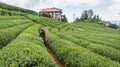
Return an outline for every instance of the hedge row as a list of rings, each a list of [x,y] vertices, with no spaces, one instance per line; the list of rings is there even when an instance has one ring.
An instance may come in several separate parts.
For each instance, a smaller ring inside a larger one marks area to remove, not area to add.
[[[71,27],[69,24],[67,27],[60,27],[63,29],[59,31],[64,32],[66,31],[70,33],[73,33],[74,31],[74,34],[69,34],[72,35],[77,38],[83,39],[87,41],[89,41],[96,44],[99,44],[107,46],[120,50],[120,44],[119,46],[120,40],[119,36],[120,37],[119,33],[120,33],[118,30],[116,30],[110,29],[114,31],[113,33],[115,34],[107,33],[111,30],[107,28],[104,28],[104,31],[106,30],[107,32],[103,32],[101,31],[102,29],[100,31],[100,27],[103,27],[97,24],[87,23],[82,23],[82,22],[78,24],[74,24],[72,25],[71,23]],[[94,30],[89,29],[89,27],[94,28],[97,30],[97,32]],[[87,25],[88,28],[86,28]],[[80,27],[75,27],[78,26]],[[93,26],[94,25],[96,26]],[[98,30],[97,29],[98,27]],[[66,30],[63,30],[64,29]]]
[[[69,34],[67,33],[57,33],[57,35],[64,39],[68,40],[76,44],[77,45],[79,45],[90,50],[91,51],[92,51],[103,56],[105,56],[113,60],[120,62],[120,51],[110,47],[98,44],[91,43],[91,42],[80,39],[75,38],[72,36],[68,36],[71,34],[68,35]],[[66,34],[67,34],[66,36],[65,34]]]
[[[118,50],[120,50],[120,45],[115,43],[112,43],[105,41],[107,39],[105,38],[102,40],[94,39],[86,37],[80,37],[80,35],[72,35],[76,38],[78,38],[83,39],[90,42],[97,44],[105,45],[106,46],[114,48]],[[101,36],[101,37],[105,37],[103,36]],[[96,37],[97,37],[97,36],[96,35]],[[111,40],[111,42],[112,42],[112,41]],[[119,42],[120,42],[120,41],[119,40]],[[99,36],[99,37],[100,37],[100,36]]]
[[[14,20],[12,19],[16,20],[21,19],[26,19],[26,17],[22,16],[0,16],[0,20]]]
[[[82,28],[88,31],[97,32],[99,32],[99,34],[102,33],[114,33],[112,34],[120,33],[118,30],[112,29],[108,27],[105,27],[105,26],[94,23],[85,22],[81,22],[79,23],[75,23],[71,26]]]
[[[26,16],[27,18],[32,20],[45,26],[56,27],[57,25],[64,24],[63,22],[53,19],[49,18],[36,16],[32,15],[28,15]]]
[[[0,15],[3,16],[23,16],[28,14],[26,13],[18,12],[6,10],[0,9]]]
[[[6,28],[18,25],[28,23],[32,22],[32,21],[28,19],[18,20],[20,19],[16,20],[4,20],[0,21],[0,29]]]
[[[38,28],[42,25],[38,24],[35,24],[37,25],[34,25],[28,28],[21,33],[16,39],[11,42],[4,48],[0,51],[0,67],[57,67],[57,66],[54,60],[51,56],[47,51],[44,45],[43,44],[42,38],[41,40],[38,36],[39,32],[38,34]]]
[[[6,4],[2,2],[0,2],[0,8],[7,10],[12,11],[20,12],[27,13],[35,15],[38,15],[38,13],[34,11],[22,8],[10,5]]]
[[[35,23],[28,23],[26,24],[20,25],[8,28],[4,29],[1,29],[0,32],[0,48],[4,47],[5,46],[16,37],[25,29],[31,25]]]
[[[65,65],[67,67],[119,67],[120,65],[118,62],[113,61],[108,58],[98,55],[94,53],[79,46],[76,46],[78,45],[72,43],[72,42],[64,40],[55,35],[56,34],[49,33],[48,38],[47,36],[47,41],[49,44],[49,45],[53,50],[59,58]]]

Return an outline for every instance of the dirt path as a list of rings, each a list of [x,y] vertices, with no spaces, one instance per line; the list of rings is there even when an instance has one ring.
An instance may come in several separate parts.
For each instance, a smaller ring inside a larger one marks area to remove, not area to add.
[[[47,50],[51,55],[54,59],[56,63],[57,63],[59,67],[65,67],[65,65],[61,63],[61,62],[57,57],[54,52],[53,52],[49,46],[46,46]]]

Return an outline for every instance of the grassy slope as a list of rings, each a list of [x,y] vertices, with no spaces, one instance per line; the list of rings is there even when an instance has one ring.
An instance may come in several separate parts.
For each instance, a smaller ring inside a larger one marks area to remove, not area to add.
[[[56,28],[53,28],[52,31],[53,32],[59,36],[60,38],[70,41],[70,42],[80,46],[79,49],[82,49],[80,48],[81,46],[89,51],[91,51],[91,52],[96,54],[96,57],[93,58],[95,59],[99,54],[99,60],[100,60],[100,56],[108,58],[112,59],[111,60],[120,62],[120,53],[119,48],[120,50],[119,46],[120,48],[120,31],[113,29],[108,28],[101,25],[91,23],[87,23],[83,22],[82,23],[78,23],[70,24],[69,25],[65,27],[60,27],[63,29],[59,30],[56,30]],[[54,41],[53,43],[49,42],[50,41],[48,38],[48,42],[51,43],[51,46],[58,55],[59,57],[59,53],[57,53],[57,51],[54,46],[55,46],[55,45]],[[97,61],[98,59],[98,57],[95,62],[97,62],[98,64],[94,64],[94,59],[93,61],[91,57],[92,62],[93,66],[97,66],[97,67],[101,66],[99,65],[100,64],[98,63],[103,64],[99,62]],[[69,67],[67,63],[69,61],[65,62],[65,60],[61,59],[62,60],[63,60],[66,65],[67,66]],[[108,67],[107,62],[102,61],[107,64],[104,65],[104,63],[102,66],[103,67],[107,65]],[[76,54],[78,55],[81,53],[85,53],[83,52],[85,51],[81,52],[78,54],[74,52],[72,52]],[[63,48],[64,49],[68,49],[66,48],[61,47],[61,49]],[[85,58],[84,58],[86,60],[91,58]],[[89,52],[89,56],[92,55],[94,54],[90,54]],[[74,57],[77,55],[72,54]],[[81,65],[83,65],[81,64],[79,65],[77,66],[79,67]],[[85,57],[88,56],[86,53]],[[75,57],[73,62],[76,60]],[[70,52],[67,52],[68,54],[69,55]],[[71,58],[68,58],[69,56],[67,56],[67,58],[69,59]],[[84,63],[87,64],[87,63],[83,61]],[[73,64],[77,64],[78,63],[73,63]],[[79,62],[81,63],[82,60]],[[90,63],[89,61],[86,62]],[[72,65],[72,62],[71,65],[73,66],[75,65]],[[61,50],[61,51],[65,51],[63,50]],[[81,54],[81,55],[85,55],[83,54]],[[90,66],[92,65],[87,65]],[[53,38],[52,36],[51,38]],[[65,45],[64,43],[63,45]],[[72,51],[72,49],[70,50]],[[80,57],[76,57],[78,58]],[[84,64],[83,66],[85,66]],[[81,59],[83,58],[80,58]]]
[[[13,6],[5,3],[6,3],[0,2],[0,12],[1,10],[5,12],[12,12],[13,13],[14,12],[15,13],[15,12],[18,12],[18,13],[21,12],[21,13],[33,14],[33,15],[37,15],[38,14],[37,12],[28,9],[25,9],[20,7]],[[12,11],[13,11],[13,12]]]
[[[87,22],[75,23],[69,24],[60,22],[56,20],[52,19],[45,18],[41,18],[36,16],[34,16],[30,15],[32,16],[22,17],[23,16],[19,17],[18,15],[18,18],[13,16],[9,17],[8,16],[4,16],[4,21],[3,19],[1,23],[4,23],[1,25],[4,25],[5,20],[10,21],[11,21],[11,24],[13,24],[13,30],[15,25],[16,26],[18,24],[14,24],[12,17],[13,18],[15,18],[15,21],[19,19],[19,20],[23,21],[20,19],[22,18],[26,18],[23,20],[28,21],[25,19],[30,19],[35,22],[42,25],[44,28],[49,30],[49,35],[48,33],[47,41],[50,46],[54,52],[55,52],[58,57],[66,66],[67,67],[77,67],[82,66],[82,67],[86,66],[93,67],[91,66],[99,67],[103,67],[107,66],[111,67],[115,66],[114,67],[120,66],[119,61],[120,63],[120,50],[119,52],[120,44],[119,46],[120,40],[120,31],[113,29],[105,27],[101,25],[91,23]],[[9,48],[8,46],[9,46],[12,44],[8,44],[9,45],[5,47],[6,54],[5,52],[6,55]],[[11,43],[16,44],[18,44],[13,42],[18,39],[16,39],[13,41],[11,39]],[[18,47],[20,46],[14,45],[11,46],[13,47],[12,48]],[[33,41],[30,40],[26,41],[28,42],[28,43]],[[28,30],[32,32],[32,29]],[[25,48],[27,48],[27,44],[24,45],[26,45]],[[3,50],[2,53],[0,53],[2,56]],[[13,61],[14,61],[14,59],[10,60]],[[27,36],[26,34],[23,36]],[[7,19],[8,18],[10,18],[12,19],[8,19]],[[33,56],[35,56],[34,53]],[[44,51],[46,52],[45,49]],[[17,58],[16,59],[19,61]],[[10,64],[9,62],[8,65]],[[27,20],[29,21],[31,20]],[[32,22],[28,22],[30,23]],[[22,35],[21,33],[20,35]],[[30,37],[29,35],[28,37]],[[36,36],[35,38],[37,38]],[[11,51],[13,51],[12,49]],[[15,52],[17,52],[16,50]],[[4,56],[3,58],[5,58]],[[6,62],[8,62],[7,60]],[[40,63],[42,63],[41,61]],[[21,62],[20,64],[22,64]],[[21,45],[22,47],[22,44]],[[49,59],[48,60],[49,62]]]
[[[102,25],[86,22],[74,23],[70,24],[60,23],[59,21],[59,25],[55,20],[45,18],[41,18],[33,16],[29,17],[30,18],[35,21],[41,24],[43,24],[44,28],[49,29],[49,33],[47,39],[48,43],[53,50],[59,58],[67,67],[72,66],[88,66],[84,64],[88,64],[89,67],[93,66],[102,67],[108,66],[111,67],[113,66],[115,67],[118,65],[113,63],[116,62],[114,63],[120,62],[120,50],[119,52],[120,47],[119,42],[120,44],[120,31],[106,27]],[[51,33],[51,32],[53,32],[52,36]],[[84,53],[88,53],[89,54],[84,54]],[[82,59],[85,59],[84,62]],[[91,58],[87,58],[89,57],[93,57]],[[85,60],[89,59],[87,60],[89,61],[85,61]],[[70,43],[67,43],[68,41]],[[74,51],[74,52],[71,51],[75,50]],[[79,56],[80,54],[82,56]],[[64,50],[67,49],[69,50]],[[77,61],[80,60],[82,61]],[[70,58],[69,56],[70,54]],[[76,56],[77,54],[78,56]],[[73,55],[73,59],[72,57]],[[67,42],[66,41],[67,39]],[[76,46],[77,45],[79,46]],[[62,52],[64,53],[61,53]],[[83,57],[84,55],[84,58]],[[83,58],[80,58],[81,57]],[[75,59],[76,58],[78,59]],[[118,66],[119,67],[119,64]]]
[[[26,66],[26,67],[30,65],[33,66],[45,66],[47,67],[52,66],[56,67],[56,65],[52,58],[51,57],[47,52],[45,49],[43,44],[41,42],[39,45],[38,41],[39,42],[37,37],[38,33],[37,32],[37,28],[40,26],[32,28],[32,26],[27,25],[27,23],[32,25],[33,21],[39,24],[46,29],[50,30],[49,31],[49,33],[47,37],[47,41],[49,45],[56,54],[60,60],[64,63],[66,67],[120,67],[120,31],[106,27],[102,25],[87,22],[73,23],[70,24],[64,23],[61,22],[53,19],[45,18],[44,18],[30,15],[25,17],[23,16],[0,16],[0,23],[1,27],[0,32],[4,33],[0,35],[0,40],[1,38],[0,44],[6,43],[3,45],[8,45],[4,47],[6,48],[0,50],[0,64],[3,64],[0,66],[10,66],[15,67],[19,65],[22,66]],[[14,10],[7,8],[2,7],[1,6],[2,10],[6,10],[9,11],[5,13],[7,13],[10,11],[15,11],[15,12],[19,11],[27,13],[31,13],[33,11],[26,10],[19,8],[10,6],[12,7],[9,8],[14,8]],[[24,27],[27,28],[23,25],[26,25],[30,27],[31,29],[27,29],[22,33],[21,33]],[[19,52],[21,52],[20,54],[22,58],[25,58],[23,61],[18,55]],[[36,34],[32,34],[33,29],[34,29],[35,30],[36,28]],[[28,55],[32,58],[29,58],[25,55]],[[30,52],[27,54],[25,54],[26,51]],[[40,59],[44,59],[46,61],[44,61]],[[12,22],[7,24],[7,22]],[[41,53],[41,55],[39,54],[37,53]],[[38,50],[43,49],[40,51]],[[10,57],[11,55],[11,58],[7,58]],[[34,53],[32,52],[33,50],[34,52]],[[44,57],[47,56],[49,57]],[[27,36],[27,40],[26,38]],[[37,59],[36,57],[37,55]],[[39,61],[38,59],[39,57]]]

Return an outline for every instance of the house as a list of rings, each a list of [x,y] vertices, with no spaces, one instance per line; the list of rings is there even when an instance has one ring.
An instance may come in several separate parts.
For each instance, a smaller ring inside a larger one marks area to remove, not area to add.
[[[109,22],[104,22],[103,24],[106,26],[111,26],[111,23]]]
[[[104,24],[102,25],[109,26],[107,27],[111,26],[111,22],[107,21],[103,21],[99,22]]]
[[[48,8],[42,9],[39,13],[39,15],[44,13],[49,14],[50,14],[52,18],[56,19],[61,21],[62,17],[62,10],[54,7],[52,8]]]

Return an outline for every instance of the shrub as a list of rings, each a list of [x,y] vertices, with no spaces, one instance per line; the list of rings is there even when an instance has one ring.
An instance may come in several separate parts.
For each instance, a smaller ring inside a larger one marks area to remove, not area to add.
[[[34,25],[28,28],[21,33],[16,39],[11,42],[4,48],[0,51],[0,67],[9,67],[7,66],[14,67],[57,67],[56,63],[55,62],[48,52],[47,51],[44,45],[43,44],[42,40],[39,40],[38,35],[37,37],[38,33],[37,31],[38,31],[37,27],[38,28],[42,25],[38,24],[35,24],[37,25]]]
[[[4,29],[1,29],[0,32],[0,48],[4,47],[5,46],[11,41],[15,38],[25,29],[31,25],[35,23],[28,23],[26,24],[20,25],[8,28]]]
[[[69,41],[63,40],[54,34],[50,33],[52,34],[49,33],[49,36],[47,38],[47,42],[48,42],[50,46],[59,58],[65,65],[67,67],[119,67],[120,65],[118,62],[115,62],[105,57],[101,56],[89,51],[90,50],[87,50],[81,47],[76,45]]]

